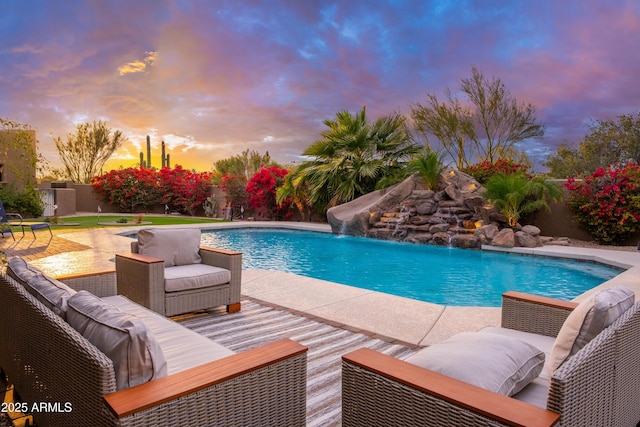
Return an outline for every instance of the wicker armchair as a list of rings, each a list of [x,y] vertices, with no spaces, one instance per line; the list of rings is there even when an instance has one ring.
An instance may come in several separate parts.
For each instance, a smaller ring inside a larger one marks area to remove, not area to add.
[[[166,237],[175,237],[176,242],[168,246],[174,246],[183,242],[186,236],[197,236],[195,250],[202,262],[193,266],[212,266],[227,270],[230,274],[228,281],[179,290],[167,290],[165,273],[168,268],[174,269],[178,267],[166,267],[166,259],[156,256],[141,254],[139,241],[132,242],[132,253],[115,254],[118,293],[162,315],[169,316],[226,305],[228,313],[240,311],[241,285],[242,253],[238,252],[199,246],[200,230],[194,229],[155,229],[153,230],[140,230],[139,237],[145,231],[162,234]]]
[[[640,418],[640,307],[637,303],[558,368],[550,379],[546,409],[489,391],[368,349],[360,349],[343,356],[343,426],[484,426],[636,426]],[[556,336],[564,321],[576,304],[552,299],[510,292],[503,295],[502,314],[502,327],[552,337]]]

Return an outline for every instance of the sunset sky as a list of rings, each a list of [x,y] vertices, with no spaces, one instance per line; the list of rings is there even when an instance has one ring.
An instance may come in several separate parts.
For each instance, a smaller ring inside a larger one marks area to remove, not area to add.
[[[106,120],[110,128],[122,130],[128,141],[108,164],[106,169],[136,165],[147,135],[151,135],[155,166],[159,166],[160,142],[164,139],[173,162],[201,171],[210,170],[214,162],[249,149],[264,153],[283,164],[299,161],[301,152],[320,137],[324,121],[343,109],[354,112],[365,106],[371,119],[396,112],[409,115],[411,105],[425,102],[430,93],[442,98],[445,88],[455,92],[474,66],[487,76],[500,78],[518,101],[534,104],[538,118],[546,127],[545,139],[527,142],[525,147],[537,168],[560,142],[578,143],[590,119],[605,119],[640,111],[640,0],[495,0],[475,1],[377,0],[321,1],[301,0],[229,1],[151,0],[4,0],[0,17],[0,117],[28,124],[36,130],[41,152],[54,166],[60,166],[52,138],[73,132],[76,124],[97,119]]]

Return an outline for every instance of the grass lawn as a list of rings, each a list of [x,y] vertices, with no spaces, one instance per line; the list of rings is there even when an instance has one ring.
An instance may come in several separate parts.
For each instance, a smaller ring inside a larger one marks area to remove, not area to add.
[[[131,226],[139,225],[134,222],[134,217],[129,215],[125,216],[121,215],[95,215],[91,216],[82,216],[61,218],[63,225],[51,224],[52,229],[67,229],[90,228],[112,227]],[[169,225],[192,224],[227,222],[226,220],[194,217],[166,215],[145,215],[142,219],[144,225]],[[123,218],[127,218],[129,222],[119,225],[106,225],[103,223],[114,223]],[[42,220],[26,220],[23,222],[42,222]]]

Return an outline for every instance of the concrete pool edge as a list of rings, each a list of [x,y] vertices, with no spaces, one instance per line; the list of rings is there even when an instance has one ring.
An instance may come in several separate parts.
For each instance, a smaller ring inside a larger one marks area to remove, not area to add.
[[[315,316],[337,324],[342,324],[377,335],[394,338],[415,345],[427,345],[441,341],[459,332],[476,330],[486,326],[499,326],[501,311],[500,307],[467,307],[435,304],[306,277],[277,271],[245,270],[243,274],[243,294],[260,300]],[[636,293],[636,298],[640,298],[640,258],[639,253],[565,246],[545,246],[537,248],[502,248],[492,246],[481,249],[515,254],[580,260],[599,263],[621,269],[620,274],[575,298],[577,302],[602,289],[619,285],[628,287]],[[327,224],[294,222],[232,222],[201,229],[240,228],[280,228],[331,233],[331,229]]]

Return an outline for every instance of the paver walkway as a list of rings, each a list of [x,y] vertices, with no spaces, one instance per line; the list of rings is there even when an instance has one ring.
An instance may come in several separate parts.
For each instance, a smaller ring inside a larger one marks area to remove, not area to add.
[[[68,232],[68,230],[52,230],[53,237],[45,230],[36,232],[36,238],[34,239],[32,233],[26,233],[23,238],[20,232],[15,232],[16,241],[14,241],[9,234],[0,240],[0,249],[2,249],[7,257],[18,256],[30,261],[55,255],[68,252],[91,250],[91,247],[59,236],[59,234]]]

